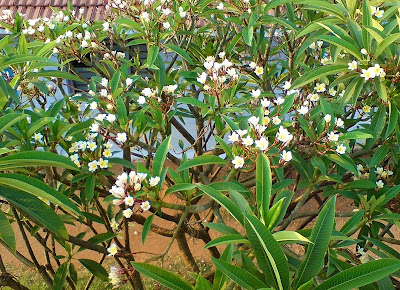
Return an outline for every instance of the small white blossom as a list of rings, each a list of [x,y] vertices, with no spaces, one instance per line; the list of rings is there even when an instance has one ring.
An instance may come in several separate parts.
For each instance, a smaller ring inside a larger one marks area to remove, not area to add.
[[[146,202],[142,202],[140,206],[143,211],[148,211],[151,207],[151,205],[149,201],[144,201]]]
[[[255,141],[256,146],[259,150],[263,151],[267,149],[269,144],[268,140],[264,137],[259,138],[261,139]]]
[[[109,252],[108,256],[113,256],[118,253],[118,249],[116,244],[114,243],[113,242],[109,248],[107,248],[108,253]]]
[[[336,152],[342,155],[343,154],[345,154],[346,150],[346,148],[343,144],[339,144],[336,149]]]
[[[236,157],[232,160],[232,164],[233,164],[235,169],[242,168],[244,165],[244,160],[243,158],[239,156],[234,156]]]
[[[157,186],[160,181],[160,177],[158,176],[154,176],[156,177],[151,177],[149,180],[149,185],[152,187]]]

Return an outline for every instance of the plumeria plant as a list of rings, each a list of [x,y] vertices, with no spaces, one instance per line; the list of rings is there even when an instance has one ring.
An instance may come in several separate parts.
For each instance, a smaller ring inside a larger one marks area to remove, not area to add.
[[[84,11],[70,7],[62,11],[55,10],[51,18],[27,19],[10,11],[1,11],[0,24],[7,33],[0,41],[0,134],[0,244],[23,263],[36,269],[49,289],[77,288],[79,276],[75,266],[80,263],[93,274],[84,289],[90,289],[94,276],[115,288],[126,284],[135,289],[146,289],[142,278],[146,276],[171,289],[362,289],[396,289],[400,287],[400,254],[393,245],[399,245],[399,155],[400,7],[398,1],[366,0],[274,0],[268,1],[246,0],[213,1],[205,0],[110,0],[103,21],[90,21],[82,17]],[[145,247],[149,232],[170,238],[168,246],[160,253],[136,251],[131,224],[142,225],[141,240]],[[185,277],[159,266],[176,242],[185,266]],[[188,242],[189,238],[203,243],[212,266],[208,272],[202,272]],[[2,261],[0,252],[1,283],[17,289],[27,288],[11,275]],[[82,250],[101,253],[101,260],[78,258]],[[87,231],[71,234],[71,225],[84,225]],[[44,249],[39,254],[32,250],[32,238]],[[106,259],[114,261],[109,270],[102,265]],[[21,232],[22,240],[17,242],[13,230]],[[82,74],[77,65],[86,67],[89,74]],[[335,202],[340,199],[345,206],[344,212]],[[37,258],[43,251],[45,263],[41,264]],[[78,89],[75,84],[86,84],[88,89]],[[20,247],[27,247],[28,255],[21,254]]]

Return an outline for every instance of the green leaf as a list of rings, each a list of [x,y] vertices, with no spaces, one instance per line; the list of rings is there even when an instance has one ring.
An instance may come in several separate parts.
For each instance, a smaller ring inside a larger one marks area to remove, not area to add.
[[[294,81],[291,88],[294,89],[301,87],[317,79],[319,79],[325,76],[329,75],[333,75],[342,72],[347,71],[347,65],[337,64],[339,65],[328,65],[319,67],[315,69],[312,69],[303,74],[303,75]]]
[[[346,51],[352,55],[357,59],[360,60],[362,59],[361,54],[358,48],[350,42],[346,40],[336,37],[332,35],[323,35],[319,37],[319,39],[327,42],[337,46],[337,47],[341,48]]]
[[[333,276],[315,288],[315,290],[342,289],[353,289],[358,288],[376,281],[392,274],[400,269],[400,261],[396,259],[390,259],[384,258],[356,266],[345,270]]]
[[[171,289],[184,290],[193,290],[193,286],[187,281],[183,279],[179,276],[169,271],[163,269],[156,266],[144,263],[130,262],[136,270],[141,273],[157,281],[163,285]]]
[[[107,282],[109,281],[108,277],[108,273],[101,264],[89,259],[79,259],[79,262],[95,276],[101,280],[105,282]]]
[[[226,155],[229,159],[233,159],[234,158],[232,152],[231,148],[221,137],[217,136],[215,136],[215,139],[220,145],[226,154]]]
[[[311,243],[311,241],[300,234],[296,232],[292,231],[279,231],[272,234],[275,240],[279,243],[283,244],[296,243]]]
[[[316,223],[313,228],[310,240],[313,244],[308,245],[306,252],[304,261],[302,262],[297,271],[295,282],[295,288],[307,282],[315,277],[321,269],[328,246],[332,232],[335,220],[335,206],[336,196],[333,196],[325,205],[318,216]]]
[[[151,226],[155,215],[153,214],[148,217],[143,225],[142,234],[142,244],[145,244],[145,241],[147,237],[149,232],[150,232]]]
[[[400,37],[400,33],[393,33],[395,34],[391,34],[385,38],[382,42],[378,44],[377,48],[373,53],[375,58],[377,59],[386,48],[390,45],[397,41]]]
[[[341,232],[347,236],[347,235],[351,234],[353,230],[355,230],[358,224],[362,219],[366,210],[362,209],[351,217],[343,226],[340,230],[340,232]]]
[[[363,27],[367,27],[372,26],[372,16],[370,8],[370,4],[368,0],[363,0],[362,13],[362,40],[364,47],[365,48],[366,48],[368,52],[371,52],[371,36],[367,30]]]
[[[393,103],[390,103],[390,108],[389,121],[386,132],[384,137],[385,139],[392,133],[396,126],[398,122],[398,115],[399,115],[397,106]]]
[[[246,270],[232,265],[231,264],[217,259],[211,256],[212,261],[218,270],[219,270],[230,278],[240,286],[248,290],[264,288],[267,287],[263,282]]]
[[[189,64],[194,65],[193,61],[189,54],[181,48],[178,46],[171,44],[165,44],[166,48],[167,47],[178,54],[189,63]]]
[[[243,38],[245,42],[248,46],[251,46],[253,38],[254,26],[247,26],[243,28],[242,32]]]
[[[360,140],[372,138],[374,137],[371,134],[354,130],[356,131],[350,131],[345,133],[340,136],[338,140],[341,141],[352,139],[356,139]]]
[[[83,82],[84,81],[80,78],[70,73],[64,71],[56,70],[45,70],[47,71],[42,71],[33,73],[29,73],[28,76],[37,78],[38,77],[48,78],[49,79],[54,77],[56,78],[67,79],[79,82]]]
[[[194,158],[183,163],[177,170],[178,171],[180,171],[197,166],[205,165],[210,164],[219,164],[223,165],[227,162],[223,159],[217,156],[211,155],[202,155]]]
[[[110,84],[111,92],[116,92],[120,84],[121,72],[122,71],[117,70],[113,75],[112,80],[111,78]]]
[[[326,167],[324,162],[319,158],[315,156],[313,158],[312,156],[311,163],[312,165],[321,172],[322,175],[326,175]]]
[[[107,232],[106,233],[102,233],[95,235],[92,237],[88,239],[88,242],[95,244],[103,243],[104,242],[108,241],[113,238],[117,236],[119,234]]]
[[[248,243],[248,240],[241,235],[239,234],[233,234],[231,235],[227,235],[219,237],[213,239],[204,246],[205,249],[216,246],[225,244],[240,243]]]
[[[160,176],[165,161],[168,153],[171,141],[171,135],[170,135],[161,143],[156,152],[154,157],[153,168],[153,176]]]
[[[208,105],[197,99],[192,97],[181,97],[176,100],[177,102],[178,103],[189,104],[200,108],[204,110],[208,110]]]
[[[274,228],[273,227],[278,219],[281,213],[282,208],[285,200],[285,198],[282,198],[277,202],[268,210],[267,215],[265,221],[265,223],[270,230]]]
[[[68,239],[68,235],[65,227],[59,216],[48,206],[43,202],[36,197],[30,194],[4,186],[0,186],[0,195],[11,203],[12,205],[21,210],[31,219],[46,228],[51,232],[65,239]]]
[[[369,164],[369,167],[372,168],[377,165],[386,157],[389,151],[389,146],[385,144],[381,145],[383,146],[380,146],[372,157]]]
[[[212,290],[219,290],[223,288],[223,286],[227,280],[227,276],[222,273],[223,272],[218,269],[215,270],[215,271]],[[228,244],[218,261],[222,261],[230,263],[232,262],[232,258],[233,250],[234,248],[232,244]]]
[[[4,185],[15,189],[20,190],[46,200],[50,202],[74,213],[79,216],[81,212],[72,200],[62,194],[53,188],[49,186],[45,183],[37,179],[27,176],[21,174],[7,173],[0,173],[0,185]]]
[[[62,290],[65,283],[68,270],[68,262],[65,262],[61,264],[57,270],[54,276],[53,287],[54,290]]]
[[[239,207],[234,204],[230,199],[220,192],[216,190],[209,186],[205,185],[197,184],[198,188],[208,195],[216,201],[226,209],[239,223],[243,224],[244,220],[244,217],[242,212]]]
[[[353,173],[357,176],[359,176],[359,174],[356,166],[353,160],[344,156],[342,156],[335,154],[327,154],[326,157],[332,161],[336,163],[345,169]]]
[[[80,171],[78,167],[68,158],[51,152],[35,151],[23,151],[25,152],[20,152],[4,157],[0,159],[0,168],[1,170],[17,168],[21,167],[34,166],[52,166],[62,168],[75,170]]]
[[[124,100],[122,97],[118,97],[117,102],[117,116],[119,121],[122,126],[126,125],[128,121],[127,112],[125,105]]]
[[[159,47],[155,45],[153,45],[148,49],[147,62],[147,64],[146,62],[148,68],[152,68],[152,67],[158,56],[159,51]]]
[[[96,179],[95,175],[90,175],[86,180],[85,186],[86,192],[86,199],[89,203],[94,198],[95,190],[95,183]]]
[[[12,228],[6,216],[0,208],[0,239],[8,246],[14,251],[16,251],[16,245],[15,236]]]
[[[270,165],[268,157],[263,153],[258,155],[256,163],[256,194],[257,206],[261,217],[264,222],[268,221],[267,220],[267,216],[269,207],[272,185],[272,181]]]
[[[28,116],[27,114],[15,113],[9,113],[5,115],[1,117],[0,118],[0,134],[2,133],[9,128],[14,124],[27,117]]]
[[[257,260],[258,265],[267,277],[271,275],[276,289],[289,289],[289,268],[286,257],[283,252],[278,243],[265,225],[253,215],[246,215],[245,227],[247,236],[253,247]]]

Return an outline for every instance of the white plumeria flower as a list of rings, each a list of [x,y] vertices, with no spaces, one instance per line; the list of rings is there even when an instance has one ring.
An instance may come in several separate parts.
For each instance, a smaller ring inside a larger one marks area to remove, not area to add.
[[[130,196],[125,197],[124,201],[125,205],[129,206],[133,206],[134,204],[134,199],[133,197],[129,195]]]
[[[270,105],[270,101],[268,99],[264,99],[260,102],[262,106],[262,107],[266,108]]]
[[[285,90],[289,90],[291,87],[291,82],[287,81],[286,80],[283,86],[284,91]]]
[[[311,43],[309,46],[309,48],[314,49],[315,51],[316,47],[316,43],[314,42],[315,43]]]
[[[268,140],[264,137],[259,138],[261,139],[255,141],[256,147],[260,149],[259,150],[263,151],[267,149],[269,144]]]
[[[221,10],[223,10],[224,9],[224,5],[221,1],[216,8],[216,9]]]
[[[112,157],[112,153],[110,149],[105,149],[103,152],[103,156],[107,158]]]
[[[309,109],[307,106],[301,106],[300,109],[297,110],[299,114],[304,115],[308,113]]]
[[[363,111],[363,112],[367,114],[371,112],[371,106],[367,105],[365,105],[365,107],[364,105],[362,109]]]
[[[94,118],[97,120],[101,122],[102,121],[106,118],[106,114],[99,114]]]
[[[237,142],[239,139],[239,134],[238,134],[235,132],[233,132],[228,138],[229,141],[233,143]]]
[[[197,81],[202,84],[206,84],[205,83],[207,79],[207,73],[203,72],[200,76],[197,77]]]
[[[255,62],[250,62],[249,66],[251,67],[249,68],[255,69],[257,65]]]
[[[318,94],[314,93],[309,95],[309,99],[313,102],[317,102],[320,98]]]
[[[326,114],[324,117],[324,119],[326,123],[330,123],[330,122],[332,118],[330,114]]]
[[[100,158],[98,162],[99,167],[102,169],[108,168],[108,165],[109,161],[107,160],[103,160],[105,159]]]
[[[246,134],[247,134],[248,131],[247,130],[243,130],[239,129],[235,131],[240,135],[238,136],[242,137]]]
[[[133,215],[133,212],[131,208],[129,208],[124,210],[123,211],[123,216],[128,219]]]
[[[255,125],[259,124],[259,119],[260,121],[259,117],[253,116],[252,116],[248,119],[248,123],[254,125],[252,126],[257,126]]]
[[[233,164],[235,169],[242,168],[244,165],[244,158],[243,158],[239,156],[234,156],[236,157],[232,160],[232,164]]]
[[[249,146],[253,145],[254,141],[250,136],[246,136],[248,137],[242,139],[242,141],[245,146]]]
[[[252,90],[251,93],[252,97],[257,98],[261,95],[261,90],[259,89],[255,90]]]
[[[101,83],[101,84],[103,87],[107,87],[108,85],[108,79],[104,78],[102,78]]]
[[[214,66],[214,61],[205,61],[203,64],[203,65],[207,70],[211,70]]]
[[[334,96],[338,93],[337,92],[334,88],[330,88],[328,91],[329,95]]]
[[[362,48],[360,52],[362,53],[360,54],[367,55],[368,55],[368,53],[366,49],[364,48]]]
[[[149,201],[146,201],[142,202],[140,206],[143,211],[148,211],[151,207],[151,205]]]
[[[89,171],[92,172],[96,171],[98,167],[98,163],[95,159],[94,161],[88,163]]]
[[[348,69],[354,71],[352,70],[356,70],[358,66],[357,60],[356,62],[355,60],[349,63],[348,64]]]
[[[378,18],[382,18],[383,14],[384,14],[384,10],[381,10],[378,8],[375,13],[375,16]]]
[[[108,253],[109,252],[108,256],[116,256],[114,255],[118,253],[118,249],[116,244],[114,243],[113,242],[109,248],[107,248]]]
[[[92,150],[92,152],[96,150],[97,146],[98,145],[94,142],[92,141],[87,143],[87,147],[91,152]]]
[[[133,81],[133,79],[129,78],[127,78],[125,82],[127,87],[130,87],[128,86],[132,85]]]
[[[113,114],[108,114],[106,118],[107,121],[111,123],[112,123],[118,118]]]
[[[168,29],[172,26],[170,24],[168,21],[163,23],[163,28],[167,30]]]
[[[378,180],[376,183],[376,184],[378,188],[378,189],[382,189],[384,186],[384,182],[382,180]]]
[[[281,123],[281,119],[277,116],[273,116],[275,117],[272,117],[272,123],[275,125],[279,125]]]
[[[335,118],[335,122],[336,126],[337,126],[341,128],[345,127],[344,126],[344,121],[340,118]]]
[[[96,122],[94,122],[90,127],[90,131],[93,132],[99,132],[99,130],[100,128],[98,123]]]
[[[34,133],[33,137],[31,138],[33,138],[35,142],[39,142],[42,141],[43,135],[40,133]]]
[[[127,134],[123,132],[124,133],[117,133],[116,141],[120,143],[125,143],[127,140]]]
[[[292,153],[289,151],[283,150],[281,154],[281,159],[286,162],[290,162],[288,161],[292,160]]]
[[[259,78],[264,72],[264,71],[263,67],[257,66],[256,67],[254,71],[255,73]]]
[[[343,144],[339,144],[336,149],[336,152],[342,155],[343,154],[345,154],[346,150],[346,148]]]
[[[314,89],[318,92],[325,92],[326,90],[326,84],[324,83],[316,83],[316,85]]]
[[[328,62],[329,60],[330,62],[330,57],[325,57],[321,59],[321,63],[322,65],[326,65]]]
[[[293,135],[285,128],[281,126],[280,127],[277,133],[276,138],[283,143],[285,143],[291,141],[293,139]]]
[[[178,9],[179,11],[179,15],[181,18],[185,18],[187,14],[188,13],[184,11],[183,7],[179,7]]]
[[[114,232],[117,232],[119,229],[119,225],[117,221],[116,222],[115,218],[112,218],[110,224],[110,226]]]
[[[149,183],[151,187],[153,187],[157,185],[158,185],[159,181],[160,183],[160,177],[158,176],[154,176],[156,177],[152,177],[149,179]]]
[[[141,15],[140,15],[143,20],[147,22],[150,20],[150,16],[148,12],[142,12]]]
[[[339,134],[337,134],[334,132],[330,132],[326,135],[328,136],[328,140],[332,142],[337,142],[339,138]]]
[[[285,100],[283,99],[285,98],[279,97],[275,99],[274,102],[276,105],[280,105],[284,103]]]
[[[146,98],[143,96],[139,96],[137,101],[139,105],[142,105],[146,103]]]

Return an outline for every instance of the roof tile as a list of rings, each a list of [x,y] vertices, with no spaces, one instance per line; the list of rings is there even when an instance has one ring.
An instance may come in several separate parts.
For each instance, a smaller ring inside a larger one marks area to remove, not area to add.
[[[30,19],[34,19],[40,17],[49,17],[53,12],[50,7],[54,7],[58,9],[66,9],[68,4],[68,0],[0,0],[0,11],[8,9],[12,10],[13,12],[17,11],[20,13],[26,14],[26,18]],[[105,7],[108,1],[109,0],[88,0],[84,1],[80,0],[72,0],[71,2],[75,9],[83,8],[85,9],[84,18],[91,20],[100,20],[105,14]]]

